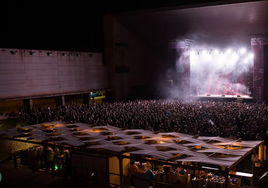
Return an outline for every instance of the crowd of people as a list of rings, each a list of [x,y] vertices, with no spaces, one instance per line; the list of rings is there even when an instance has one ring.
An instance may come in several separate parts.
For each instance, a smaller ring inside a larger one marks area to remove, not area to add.
[[[29,124],[37,124],[47,122],[60,120],[70,123],[78,123],[78,122],[96,125],[108,125],[123,128],[128,128],[145,129],[155,131],[171,132],[176,131],[193,135],[208,136],[234,137],[246,140],[263,139],[268,141],[268,107],[266,104],[256,103],[219,102],[207,101],[192,101],[170,100],[136,100],[134,101],[107,103],[93,104],[89,105],[73,103],[69,105],[59,107],[56,109],[49,108],[27,109],[24,107],[20,109],[19,114],[20,118],[24,119]]]

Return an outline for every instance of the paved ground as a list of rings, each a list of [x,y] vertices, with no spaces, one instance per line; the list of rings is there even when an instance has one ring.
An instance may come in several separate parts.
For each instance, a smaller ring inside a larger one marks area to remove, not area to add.
[[[0,187],[7,188],[38,188],[60,188],[62,187],[66,188],[70,187],[74,188],[78,186],[81,187],[90,187],[79,183],[72,182],[72,180],[67,178],[57,177],[53,177],[50,175],[44,172],[36,171],[38,172],[31,172],[33,171],[27,168],[21,168],[14,169],[13,166],[6,164],[0,164],[0,170],[2,177],[2,179],[0,183]]]

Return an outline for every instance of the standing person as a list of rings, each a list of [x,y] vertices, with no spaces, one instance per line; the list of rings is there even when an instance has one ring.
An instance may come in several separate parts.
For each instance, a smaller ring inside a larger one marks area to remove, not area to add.
[[[134,160],[132,161],[131,161],[129,169],[129,173],[131,180],[131,186],[134,186],[134,173],[138,171],[138,169],[137,165],[136,165]]]
[[[153,182],[152,181],[156,180],[155,179],[155,175],[151,169],[150,170],[150,165],[148,162],[146,165],[146,170],[145,168],[146,172],[144,173],[149,174],[151,182],[150,181],[150,185],[153,186]]]
[[[252,163],[252,173],[255,173],[253,172],[255,164],[257,161],[258,163],[259,158],[258,160],[258,155],[256,151],[254,150],[253,149],[253,153],[251,157]]]

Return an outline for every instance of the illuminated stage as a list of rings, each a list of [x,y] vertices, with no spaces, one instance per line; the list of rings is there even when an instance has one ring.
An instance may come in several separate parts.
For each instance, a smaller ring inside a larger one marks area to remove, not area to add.
[[[219,95],[215,94],[207,95],[203,94],[205,95],[201,95],[191,96],[194,98],[200,100],[207,100],[224,101],[245,101],[249,102],[253,101],[253,97],[252,97],[248,95]]]
[[[251,36],[251,46],[239,46],[233,45],[216,47],[207,45],[200,45],[194,41],[188,39],[170,42],[170,57],[175,59],[176,66],[175,73],[171,72],[167,80],[171,80],[175,79],[174,83],[187,97],[189,93],[192,98],[203,100],[234,101],[250,101],[261,102],[265,101],[265,96],[268,96],[268,89],[265,90],[264,85],[265,75],[263,47],[268,44],[268,37]]]

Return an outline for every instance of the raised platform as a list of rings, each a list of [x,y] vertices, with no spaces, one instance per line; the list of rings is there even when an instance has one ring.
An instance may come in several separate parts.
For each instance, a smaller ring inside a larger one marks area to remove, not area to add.
[[[226,102],[235,101],[240,101],[249,102],[253,102],[253,97],[251,97],[248,95],[226,95],[222,96],[224,95],[210,94],[212,95],[201,95],[191,96],[194,98],[200,100],[206,100],[223,101],[228,101]]]

